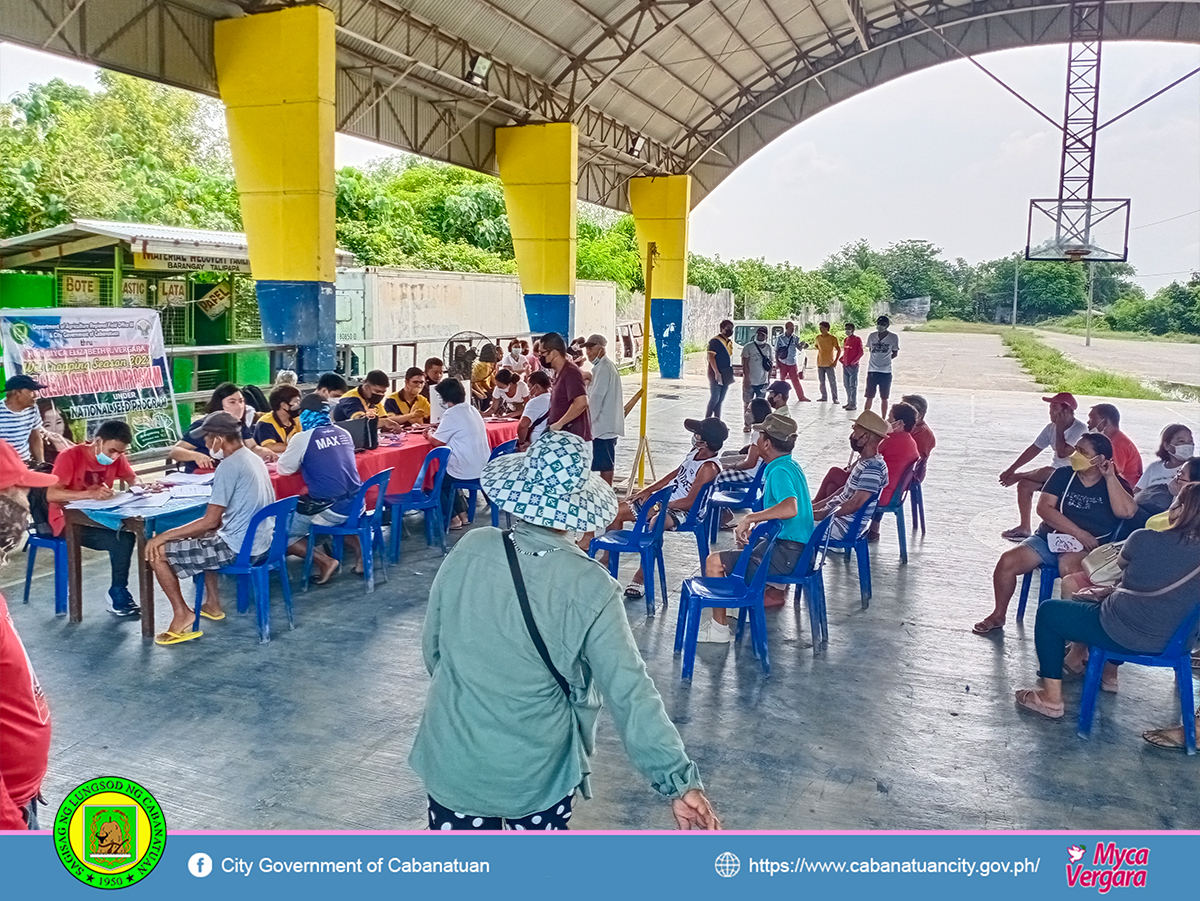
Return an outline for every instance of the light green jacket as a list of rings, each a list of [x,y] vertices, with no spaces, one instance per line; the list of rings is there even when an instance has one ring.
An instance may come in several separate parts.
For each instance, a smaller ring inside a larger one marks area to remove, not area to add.
[[[634,643],[618,583],[563,534],[514,519],[514,533],[531,609],[555,666],[573,688],[571,704],[543,662],[526,629],[498,528],[476,529],[460,539],[439,570],[431,589],[423,637],[424,658],[432,679],[420,727],[409,760],[435,801],[465,815],[517,818],[543,811],[578,789],[590,798],[588,754],[583,733],[591,730],[602,694],[633,763],[661,795],[673,799],[702,784]]]

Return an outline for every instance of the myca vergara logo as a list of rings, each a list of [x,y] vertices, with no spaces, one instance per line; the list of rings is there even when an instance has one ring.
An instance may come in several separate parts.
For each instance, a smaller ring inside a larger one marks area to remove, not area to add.
[[[1103,895],[1114,888],[1145,887],[1147,883],[1149,849],[1144,847],[1121,848],[1110,842],[1096,845],[1090,861],[1085,858],[1086,846],[1075,845],[1068,849],[1069,862],[1066,868],[1067,883],[1069,887],[1093,888]]]
[[[141,881],[153,870],[161,858],[165,848],[166,828],[162,809],[153,796],[138,783],[118,777],[100,777],[81,784],[70,793],[60,807],[55,818],[53,831],[56,852],[67,870],[83,883],[102,889],[123,888]]]

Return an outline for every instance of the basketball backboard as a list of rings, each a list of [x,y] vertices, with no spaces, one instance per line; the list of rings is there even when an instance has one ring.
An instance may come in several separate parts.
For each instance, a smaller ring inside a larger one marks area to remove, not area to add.
[[[1061,200],[1057,199],[1036,199],[1031,201],[1028,226],[1025,259],[1033,261],[1055,261],[1122,262],[1127,261],[1130,199]]]

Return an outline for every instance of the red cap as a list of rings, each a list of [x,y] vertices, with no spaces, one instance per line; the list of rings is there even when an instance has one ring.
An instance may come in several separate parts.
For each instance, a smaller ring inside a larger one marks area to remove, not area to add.
[[[1073,411],[1077,410],[1078,404],[1076,398],[1070,392],[1061,392],[1049,397],[1043,397],[1043,401],[1052,404],[1059,404],[1064,405]]]
[[[35,472],[29,469],[8,443],[0,441],[0,490],[18,486],[29,488],[38,487],[48,487],[58,483],[58,478],[52,474]]]

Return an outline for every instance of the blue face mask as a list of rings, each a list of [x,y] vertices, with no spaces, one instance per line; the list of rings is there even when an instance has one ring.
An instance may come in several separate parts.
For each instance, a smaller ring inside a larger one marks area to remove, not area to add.
[[[101,452],[97,452],[97,462],[104,466],[108,466],[115,463],[115,459]]]

